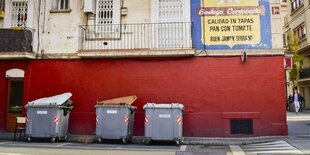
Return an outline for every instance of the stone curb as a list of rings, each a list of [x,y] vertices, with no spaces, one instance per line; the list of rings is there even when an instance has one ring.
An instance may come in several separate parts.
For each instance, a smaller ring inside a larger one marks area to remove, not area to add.
[[[237,138],[233,138],[213,137],[184,137],[184,140],[183,144],[188,145],[242,145],[260,143],[269,142],[287,138],[287,136],[266,136],[262,137],[255,137]],[[95,137],[94,135],[69,135],[68,140],[70,142],[78,142],[80,137],[91,137],[93,140],[93,142],[96,142]],[[0,132],[0,140],[7,140],[12,141],[14,136],[14,133],[10,132]],[[138,144],[142,144],[143,142],[143,136],[134,136],[132,142]],[[17,134],[17,139],[19,138],[19,134]]]
[[[262,137],[255,137],[237,138],[231,138],[213,137],[185,137],[184,139],[184,143],[182,144],[191,145],[220,145],[218,146],[226,145],[224,146],[231,145],[245,145],[249,144],[262,143],[280,140],[288,137],[286,136],[264,136]]]

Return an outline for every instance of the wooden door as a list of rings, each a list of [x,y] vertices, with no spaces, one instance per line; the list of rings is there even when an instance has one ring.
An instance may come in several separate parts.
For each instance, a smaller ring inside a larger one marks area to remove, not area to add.
[[[23,78],[11,78],[9,79],[8,80],[8,93],[7,100],[8,98],[7,109],[6,130],[9,131],[14,131],[15,127],[16,119],[17,116],[21,116],[23,107],[22,105],[23,101],[23,94],[24,82]]]

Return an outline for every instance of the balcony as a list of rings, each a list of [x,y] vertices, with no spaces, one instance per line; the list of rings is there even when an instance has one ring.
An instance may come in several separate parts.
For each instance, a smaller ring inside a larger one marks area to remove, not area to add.
[[[80,26],[80,43],[78,56],[87,58],[110,57],[143,57],[174,56],[192,56],[196,53],[192,47],[191,28],[191,23],[179,22],[177,23],[152,23],[130,24],[106,25],[84,25]]]
[[[300,69],[299,74],[299,79],[305,79],[310,78],[310,67],[306,67],[308,68],[304,68]]]
[[[6,59],[32,59],[34,58],[34,54],[32,48],[32,32],[29,30],[20,30],[4,29],[0,29],[0,43],[1,41],[0,48],[0,59]]]

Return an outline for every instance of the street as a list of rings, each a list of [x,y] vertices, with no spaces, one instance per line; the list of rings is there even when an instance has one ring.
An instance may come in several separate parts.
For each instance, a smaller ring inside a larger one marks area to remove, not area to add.
[[[56,155],[54,154],[61,155],[69,155],[67,154],[82,155],[104,154],[113,155],[120,155],[124,154],[131,155],[174,155],[176,151],[180,151],[180,147],[172,146],[150,146],[138,145],[106,144],[94,144],[96,143],[91,144],[71,143],[60,143],[62,142],[52,144],[47,142],[43,143],[31,142],[33,143],[20,142],[2,141],[0,144],[0,155]]]
[[[244,145],[185,145],[177,146],[173,143],[156,143],[151,145],[139,144],[134,144],[124,145],[119,142],[115,142],[112,144],[106,142],[104,143],[89,143],[87,144],[75,142],[58,142],[52,143],[48,142],[21,142],[9,140],[0,140],[0,155],[56,155],[65,155],[69,154],[82,155],[105,154],[112,155],[120,155],[124,154],[129,155],[196,155],[204,154],[215,155],[243,155],[247,154],[251,155],[262,154],[310,154],[310,145],[309,141],[310,137],[309,133],[310,115],[310,111],[305,111],[298,114],[287,112],[287,118],[289,131],[289,135],[277,138],[273,140],[263,142]]]
[[[183,152],[187,152],[187,154],[194,155],[197,153],[210,154],[219,154],[236,155],[241,153],[244,154],[250,154],[273,153],[282,154],[286,153],[297,154],[302,154],[304,153],[293,146],[282,140],[277,141],[265,143],[246,145],[239,146],[235,145],[223,146],[216,146],[194,145],[183,146],[165,145],[152,145],[148,146],[135,144],[130,145],[114,144],[99,144],[93,143],[89,144],[73,143],[61,143],[63,142],[55,143],[42,143],[34,142],[30,143],[24,142],[20,142],[4,141],[0,142],[0,155],[56,155],[66,155],[70,154],[81,155],[106,154],[111,155],[120,155],[124,154],[129,155],[175,155],[177,151],[181,153]]]
[[[99,150],[90,150],[92,151],[85,149],[55,149],[57,148],[52,149],[32,148],[15,148],[0,147],[2,151],[1,151],[0,155],[57,155],[66,155],[70,154],[79,155],[87,155],[100,154],[117,155],[121,155],[125,154],[130,155],[173,155],[176,153],[172,152],[166,152],[146,151],[125,151],[107,150],[103,150],[105,151]]]

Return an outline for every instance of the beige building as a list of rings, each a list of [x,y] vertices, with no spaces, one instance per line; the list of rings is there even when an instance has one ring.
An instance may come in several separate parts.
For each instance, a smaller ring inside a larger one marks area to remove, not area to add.
[[[33,32],[33,49],[34,55],[26,57],[41,58],[76,58],[93,57],[136,56],[147,55],[145,56],[162,55],[194,55],[194,51],[192,48],[190,14],[190,0],[165,2],[164,1],[138,0],[125,1],[119,0],[76,0],[76,1],[62,0],[0,0],[1,4],[0,10],[5,10],[4,18],[0,18],[0,28],[25,27]],[[156,50],[152,51],[133,52],[127,53],[131,49],[159,49],[160,53]],[[110,52],[99,53],[98,50],[110,50]],[[168,41],[161,38],[168,38],[173,40]],[[1,57],[8,57],[5,54]],[[19,55],[21,58],[26,56]],[[162,49],[168,49],[163,52]],[[125,51],[119,52],[120,49]],[[117,52],[113,51],[117,48]],[[177,53],[174,49],[178,49]]]
[[[308,0],[291,0],[288,4],[288,14],[285,18],[285,24],[284,28],[285,32],[286,39],[289,33],[293,32],[295,36],[299,39],[299,46],[298,50],[301,55],[302,58],[301,63],[301,68],[298,79],[298,83],[300,92],[304,97],[306,102],[306,108],[310,108],[310,38],[310,34],[306,32],[310,32],[310,1]],[[289,84],[290,86],[293,84]],[[288,88],[291,89],[293,88]]]

